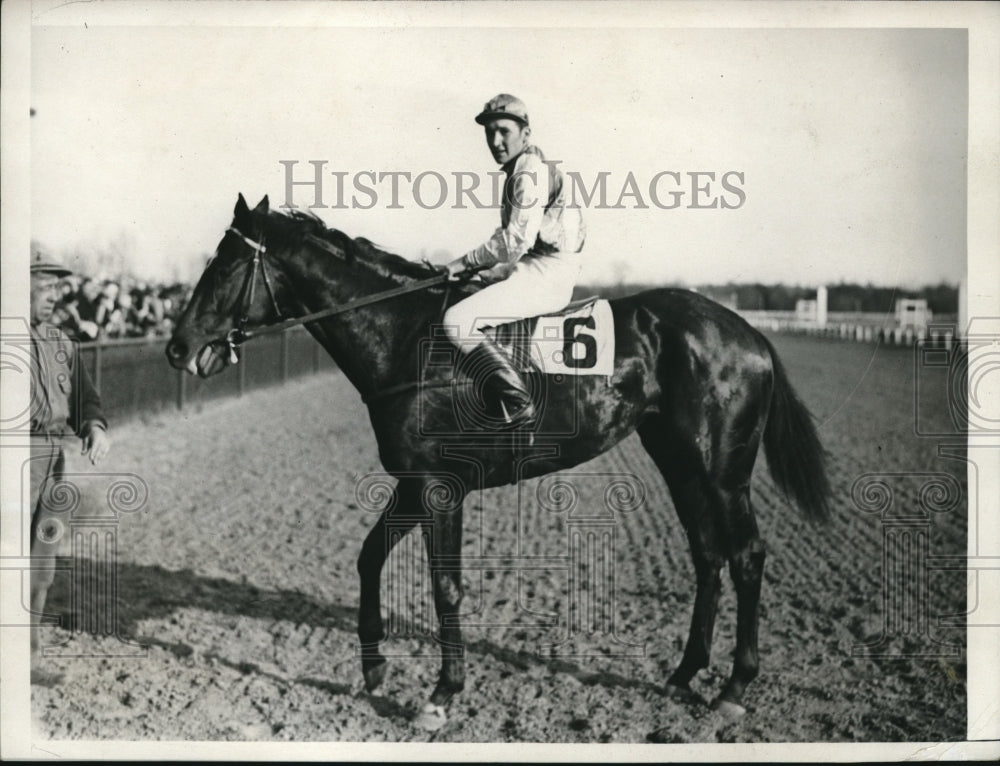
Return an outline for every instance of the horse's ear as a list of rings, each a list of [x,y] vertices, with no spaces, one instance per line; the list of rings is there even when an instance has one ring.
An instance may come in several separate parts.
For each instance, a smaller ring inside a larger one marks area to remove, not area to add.
[[[263,214],[267,214],[269,210],[269,200],[267,195],[265,195],[258,204],[253,212]]]
[[[250,211],[245,199],[240,192],[234,210],[234,221],[244,220],[250,215]]]

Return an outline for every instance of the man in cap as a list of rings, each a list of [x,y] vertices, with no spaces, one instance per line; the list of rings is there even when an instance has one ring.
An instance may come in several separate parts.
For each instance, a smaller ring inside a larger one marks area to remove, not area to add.
[[[468,368],[487,374],[486,384],[499,398],[512,428],[529,428],[534,423],[534,406],[526,386],[504,352],[481,330],[502,317],[504,322],[560,310],[570,301],[581,264],[578,254],[582,249],[585,231],[579,207],[568,207],[564,179],[555,162],[547,162],[541,150],[531,143],[531,127],[525,103],[511,94],[501,94],[487,102],[474,121],[483,126],[489,150],[506,175],[501,212],[501,224],[488,241],[447,265],[449,277],[456,280],[462,271],[489,269],[481,274],[490,285],[451,307],[443,317],[446,332],[464,355]]]
[[[30,471],[31,553],[33,564],[31,583],[31,603],[32,617],[31,644],[33,660],[37,657],[39,645],[38,622],[43,611],[48,590],[53,581],[55,558],[65,540],[63,520],[51,510],[50,493],[64,471],[63,441],[68,434],[74,433],[81,438],[83,452],[95,466],[107,455],[110,447],[107,421],[102,411],[100,398],[79,356],[77,346],[57,327],[50,322],[54,310],[61,278],[70,275],[72,271],[40,253],[33,257],[30,269],[30,323],[32,371],[31,382],[31,454]]]

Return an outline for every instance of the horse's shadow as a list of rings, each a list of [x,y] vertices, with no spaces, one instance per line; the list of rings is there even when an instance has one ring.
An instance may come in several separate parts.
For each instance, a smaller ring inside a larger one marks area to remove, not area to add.
[[[163,648],[182,659],[195,653],[195,649],[185,643],[141,634],[140,622],[151,620],[167,620],[181,609],[198,609],[225,616],[251,618],[343,631],[354,635],[357,627],[357,607],[319,601],[298,591],[285,589],[271,590],[260,588],[250,583],[200,575],[188,570],[171,571],[159,566],[120,563],[116,576],[99,567],[77,567],[74,573],[86,569],[87,576],[69,576],[64,572],[57,576],[46,605],[46,612],[59,616],[61,626],[68,630],[79,630],[89,622],[83,613],[85,593],[117,593],[116,613],[119,637],[138,644]],[[586,685],[599,685],[610,688],[628,688],[662,693],[662,686],[610,672],[587,670],[564,658],[543,657],[531,652],[502,645],[488,639],[466,641],[466,652],[492,658],[523,672],[540,665],[553,672],[570,674]],[[295,678],[294,683],[313,686],[334,694],[352,694],[355,685],[319,679]],[[371,705],[380,716],[405,715],[406,711],[399,704],[385,698],[372,696]],[[250,662],[234,662],[214,654],[209,658],[242,672],[270,676],[270,672]],[[407,636],[430,647],[436,643],[432,636]],[[118,582],[107,583],[113,575]],[[359,660],[357,680],[361,679]]]

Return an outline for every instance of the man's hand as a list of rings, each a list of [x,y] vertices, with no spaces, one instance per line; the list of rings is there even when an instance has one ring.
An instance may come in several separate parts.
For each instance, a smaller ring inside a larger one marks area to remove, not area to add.
[[[446,271],[449,281],[458,281],[460,275],[469,269],[468,268],[463,256],[452,261],[446,265]]]
[[[82,445],[81,454],[86,453],[91,463],[95,465],[100,463],[110,450],[111,440],[104,428],[96,424],[92,424],[87,433],[82,440]]]

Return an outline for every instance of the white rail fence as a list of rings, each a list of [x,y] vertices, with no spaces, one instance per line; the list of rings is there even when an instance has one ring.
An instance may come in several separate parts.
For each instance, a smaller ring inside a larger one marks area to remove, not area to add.
[[[918,341],[928,345],[950,350],[957,339],[964,336],[963,328],[968,324],[964,314],[966,285],[963,279],[959,289],[959,314],[933,316],[924,299],[897,299],[895,313],[827,312],[826,288],[818,288],[816,299],[800,301],[795,311],[736,310],[755,328],[781,332],[789,332],[867,342],[879,342],[890,345],[909,346]]]

